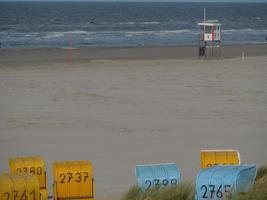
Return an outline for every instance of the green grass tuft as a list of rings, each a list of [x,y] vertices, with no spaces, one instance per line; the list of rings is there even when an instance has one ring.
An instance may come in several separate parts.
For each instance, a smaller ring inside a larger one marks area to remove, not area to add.
[[[267,166],[261,166],[263,167],[259,167],[257,171],[257,174],[256,181],[264,177],[267,177]]]
[[[131,187],[127,193],[122,196],[121,200],[194,200],[194,194],[195,196],[194,187],[192,184],[185,184],[185,183],[179,185],[175,187],[157,188],[158,187],[152,188],[150,189],[145,192],[143,192],[136,186]]]
[[[158,200],[190,200],[194,200],[195,192],[194,193],[194,188],[192,184],[188,184],[184,183],[176,187],[169,187],[161,191],[160,192]]]
[[[142,192],[140,188],[136,185],[134,186],[132,186],[127,193],[126,193],[122,196],[121,200],[139,200],[140,198],[141,192]]]

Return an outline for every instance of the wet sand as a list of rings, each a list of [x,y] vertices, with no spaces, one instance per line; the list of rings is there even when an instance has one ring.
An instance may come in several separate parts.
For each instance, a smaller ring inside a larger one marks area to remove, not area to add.
[[[191,59],[195,60],[198,59],[198,46],[141,46],[137,47],[109,47],[91,48],[73,49],[71,53],[74,63],[88,62],[90,60],[101,59],[124,60],[148,60],[185,59]],[[58,49],[54,48],[52,49],[0,49],[0,57],[1,65],[10,66],[18,65],[22,66],[32,64],[42,64],[67,63],[69,59],[69,49]],[[260,44],[246,44],[224,45],[220,48],[214,48],[213,53],[213,59],[238,58],[242,57],[242,53],[244,52],[245,57],[250,56],[262,56],[267,55],[267,43]],[[212,58],[212,48],[207,48],[208,57]]]
[[[243,60],[237,55],[227,59],[201,60],[191,56],[174,58],[174,52],[170,51],[168,56],[154,57],[146,54],[139,49],[127,48],[120,54],[122,48],[112,50],[113,56],[103,54],[111,49],[103,49],[103,52],[87,58],[88,49],[80,51],[80,59],[76,58],[73,64],[66,64],[64,50],[55,49],[51,50],[1,50],[0,61],[0,168],[2,173],[8,171],[8,158],[13,156],[40,155],[44,157],[47,162],[47,170],[49,179],[50,193],[52,180],[51,164],[55,160],[70,160],[89,159],[93,163],[97,197],[108,199],[113,199],[135,183],[134,169],[136,164],[167,162],[175,162],[180,167],[183,179],[193,182],[200,167],[199,155],[200,149],[211,148],[232,148],[240,150],[242,163],[253,163],[260,165],[267,162],[267,133],[267,61],[266,46],[262,47],[265,51],[255,49]],[[135,51],[138,56],[126,55],[131,51]],[[153,50],[165,52],[161,49]]]

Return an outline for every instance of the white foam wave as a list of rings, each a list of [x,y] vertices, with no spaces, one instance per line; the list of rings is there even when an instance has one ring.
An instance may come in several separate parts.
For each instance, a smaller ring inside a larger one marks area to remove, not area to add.
[[[121,22],[116,24],[123,25],[151,25],[160,24],[160,22],[154,21],[140,22],[135,22],[129,21],[131,22]]]
[[[72,30],[74,31],[70,31],[62,32],[65,34],[88,34],[88,31],[78,30]]]
[[[88,32],[87,31],[79,30],[72,30],[74,31],[70,31],[54,32],[46,32],[44,38],[47,39],[60,38],[66,36],[64,35],[68,35],[83,34],[88,34]]]
[[[198,32],[196,31],[192,31],[188,29],[183,29],[179,30],[168,30],[148,31],[103,31],[95,32],[78,30],[74,31],[53,32],[49,32],[45,34],[44,38],[46,39],[50,39],[64,37],[69,34],[70,35],[82,35],[86,36],[93,35],[124,35],[128,37],[136,36],[140,36],[145,35],[143,36],[149,35],[160,36],[169,35],[188,34],[198,34]],[[90,38],[86,37],[84,38],[87,40]]]
[[[152,36],[161,37],[166,37],[171,36],[169,37],[183,36],[187,37],[188,35],[192,35],[189,37],[196,37],[200,33],[199,29],[190,30],[188,29],[179,29],[177,30],[152,30],[144,31],[146,30],[134,31],[129,31],[125,30],[117,31],[97,31],[75,30],[68,31],[42,32],[26,32],[28,33],[19,32],[1,31],[0,34],[1,37],[16,38],[32,38],[36,40],[41,40],[45,39],[50,40],[56,40],[62,38],[68,37],[68,35],[73,35],[73,37],[83,38],[85,40],[89,41],[100,38],[108,38],[109,36],[116,37],[148,37]],[[222,30],[222,34],[229,35],[237,37],[247,35],[252,35],[253,37],[264,36],[266,37],[267,33],[267,29],[255,29],[248,28],[244,29],[226,29]]]
[[[255,29],[248,28],[244,29],[230,29],[222,30],[222,33],[225,34],[267,34],[267,29],[259,29],[261,30],[257,29],[257,30]]]
[[[116,24],[123,25],[135,25],[137,23],[135,22],[121,22]]]
[[[26,34],[22,33],[22,36],[27,37],[35,37],[39,35],[39,33],[37,32],[31,32],[27,33],[24,33]]]
[[[160,23],[156,21],[153,21],[149,22],[144,22],[140,24],[149,25],[158,24]]]
[[[126,36],[131,37],[131,36],[146,35],[157,35],[155,36],[169,35],[186,34],[198,34],[197,32],[186,29],[183,29],[179,30],[171,30],[155,31],[139,31],[125,32]]]
[[[44,37],[46,39],[50,39],[63,37],[66,35],[62,32],[47,32]]]

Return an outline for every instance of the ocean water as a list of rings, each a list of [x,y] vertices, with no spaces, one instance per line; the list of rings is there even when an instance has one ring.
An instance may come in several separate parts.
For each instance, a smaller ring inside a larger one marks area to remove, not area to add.
[[[218,19],[222,26],[222,43],[260,43],[264,41],[267,36],[267,3],[138,3],[72,2],[0,2],[0,41],[3,48],[26,48],[57,47],[64,48],[68,46],[71,41],[73,47],[77,48],[84,47],[109,46],[129,46],[152,45],[173,45],[198,44],[198,36],[200,30],[197,24],[203,19],[203,8],[206,8],[207,19]]]

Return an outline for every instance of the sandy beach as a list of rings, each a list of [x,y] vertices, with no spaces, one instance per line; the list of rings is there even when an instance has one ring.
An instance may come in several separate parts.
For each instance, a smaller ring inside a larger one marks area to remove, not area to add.
[[[113,199],[135,183],[134,169],[136,164],[168,162],[176,162],[180,168],[183,180],[194,181],[200,166],[199,154],[201,149],[218,148],[232,148],[240,150],[242,163],[266,164],[267,160],[267,44],[257,45],[229,45],[223,47],[221,59],[198,60],[196,47],[191,46],[177,47],[97,48],[73,50],[74,64],[67,63],[67,50],[61,49],[0,50],[0,168],[2,173],[8,171],[8,158],[15,156],[40,155],[44,157],[47,163],[47,170],[49,181],[49,188],[51,193],[52,174],[51,167],[54,160],[71,160],[88,159],[93,163],[97,197],[102,198]],[[244,50],[246,56],[244,60],[240,59]]]
[[[185,46],[150,46],[128,47],[103,47],[72,49],[72,55],[73,61],[77,63],[77,64],[86,63],[91,60],[101,59],[122,60],[151,60],[184,59],[191,59],[195,60],[198,59],[198,47],[187,45]],[[0,65],[3,66],[28,66],[32,64],[38,65],[43,64],[68,63],[69,51],[68,49],[53,48],[49,49],[44,48],[42,49],[2,49],[0,52]],[[240,58],[243,52],[245,56],[267,56],[267,43],[262,43],[260,44],[246,44],[224,45],[219,49],[214,48],[214,55],[213,59]],[[211,49],[208,49],[208,56],[211,57]]]

